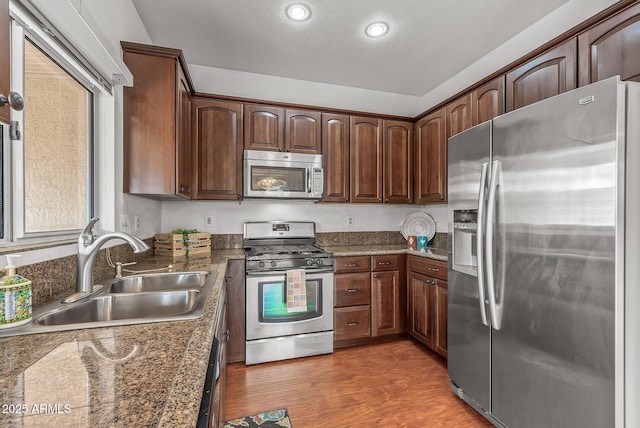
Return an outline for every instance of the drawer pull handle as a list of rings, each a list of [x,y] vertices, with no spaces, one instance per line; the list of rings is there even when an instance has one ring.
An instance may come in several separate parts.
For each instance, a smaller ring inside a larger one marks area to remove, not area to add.
[[[360,325],[360,322],[349,322],[348,321],[347,326],[356,326]]]
[[[434,268],[428,267],[427,270],[430,271],[434,272],[438,272],[439,270],[438,268]]]
[[[350,293],[360,292],[359,291],[361,290],[358,288],[353,288],[349,289],[346,289],[345,292]]]
[[[383,266],[387,265],[391,265],[394,263],[390,261],[386,261],[384,262],[378,262],[378,265],[382,265]]]
[[[349,264],[345,264],[345,267],[358,267],[361,265],[358,263],[353,263]]]

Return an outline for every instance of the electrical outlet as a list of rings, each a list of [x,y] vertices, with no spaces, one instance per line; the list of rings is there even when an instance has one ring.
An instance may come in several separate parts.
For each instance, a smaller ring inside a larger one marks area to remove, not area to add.
[[[127,231],[129,228],[129,220],[127,215],[125,214],[121,214],[120,219],[120,229],[124,231]]]
[[[213,227],[214,225],[214,221],[213,216],[209,215],[207,216],[205,216],[205,222],[204,220],[205,227]]]
[[[352,215],[347,215],[346,219],[346,223],[347,227],[353,227],[354,225],[354,216]]]
[[[135,215],[134,218],[134,232],[138,232],[141,228],[141,220],[139,216]]]

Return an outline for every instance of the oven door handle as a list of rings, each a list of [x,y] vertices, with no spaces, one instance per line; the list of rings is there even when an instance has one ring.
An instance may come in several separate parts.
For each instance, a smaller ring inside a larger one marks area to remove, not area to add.
[[[254,277],[277,276],[286,276],[287,270],[282,270],[280,271],[270,271],[250,272],[246,272],[246,277]],[[320,274],[333,273],[333,267],[328,267],[326,268],[310,270],[305,270],[305,274],[307,278],[312,275],[316,274]]]

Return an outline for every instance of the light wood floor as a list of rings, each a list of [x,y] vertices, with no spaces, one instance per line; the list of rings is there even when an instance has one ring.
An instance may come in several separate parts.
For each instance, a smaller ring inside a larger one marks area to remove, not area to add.
[[[445,360],[410,339],[387,343],[338,349],[332,354],[249,366],[239,363],[228,365],[225,420],[279,408],[287,408],[294,428],[383,427],[491,427],[488,422],[452,393],[449,384]]]

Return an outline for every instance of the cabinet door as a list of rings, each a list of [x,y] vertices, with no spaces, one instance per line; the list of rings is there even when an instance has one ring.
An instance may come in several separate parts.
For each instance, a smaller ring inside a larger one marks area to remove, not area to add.
[[[384,186],[383,190],[385,203],[402,203],[409,204],[413,201],[412,186],[413,177],[412,174],[412,152],[413,124],[409,122],[399,121],[383,120],[383,127],[384,132],[383,141],[383,152]]]
[[[640,81],[640,4],[636,4],[579,35],[578,40],[579,62],[579,85],[583,86],[618,74],[624,80]]]
[[[471,127],[472,125],[472,95],[469,93],[452,102],[446,106],[447,124],[447,137],[450,137],[459,133]]]
[[[572,39],[562,44],[557,46],[510,72],[506,74],[506,108],[507,112],[511,111],[570,90],[576,88],[577,48],[576,39]]]
[[[447,170],[447,154],[446,113],[444,107],[419,120],[415,126],[415,149],[414,156],[415,186],[414,203],[419,204],[441,203],[446,202]]]
[[[504,95],[505,77],[503,75],[481,86],[472,92],[472,125],[474,126],[496,117],[504,113]]]
[[[434,324],[436,321],[433,311],[436,297],[436,280],[420,274],[410,271],[408,275],[408,308],[407,327],[410,334],[415,338],[431,348],[435,348],[435,340],[434,336],[436,332]]]
[[[195,199],[240,199],[242,194],[242,162],[243,158],[242,141],[242,126],[243,112],[241,103],[219,101],[203,98],[195,98],[193,102],[193,132],[196,153],[194,162],[197,166],[194,180],[196,184]]]
[[[352,116],[350,126],[350,163],[351,175],[350,180],[351,202],[382,202],[382,119]]]
[[[379,336],[387,334],[396,334],[404,331],[404,326],[402,314],[402,301],[401,294],[400,275],[399,271],[385,271],[371,273],[372,295],[372,336]]]
[[[436,352],[446,358],[447,358],[447,314],[448,303],[447,282],[441,280],[437,280],[436,294],[437,294],[436,302],[437,326],[437,331]]]
[[[185,77],[179,64],[176,62],[177,73],[178,77],[178,87],[176,104],[177,106],[177,127],[178,125],[176,169],[177,167],[176,184],[177,194],[184,197],[189,198],[193,196],[192,192],[193,172],[193,145],[191,137],[191,93]]]
[[[349,134],[350,128],[348,115],[322,113],[322,151],[324,163],[324,177],[325,177],[323,202],[348,202],[350,195],[349,176],[350,172],[349,157]]]
[[[245,361],[245,294],[244,260],[229,260],[225,274],[225,279],[228,297],[228,304],[229,308],[228,315],[228,327],[229,331],[227,353],[227,358],[229,362],[234,362]]]
[[[244,149],[251,150],[283,151],[284,147],[284,137],[285,121],[283,108],[269,106],[250,104],[244,105]]]
[[[8,97],[9,97],[11,88],[10,83],[10,29],[9,6],[9,0],[0,0],[0,93]],[[0,107],[0,122],[9,123],[10,119],[10,107],[7,105]]]
[[[124,51],[123,55],[124,61],[134,77],[136,84],[132,87],[124,87],[123,92],[123,115],[124,119],[123,134],[123,180],[124,192],[133,194],[176,195],[176,138],[178,125],[175,121],[177,114],[176,96],[177,86],[176,66],[177,60],[173,58]]]
[[[286,109],[285,114],[286,121],[285,142],[285,151],[314,154],[321,154],[321,116],[320,112],[306,110]]]

